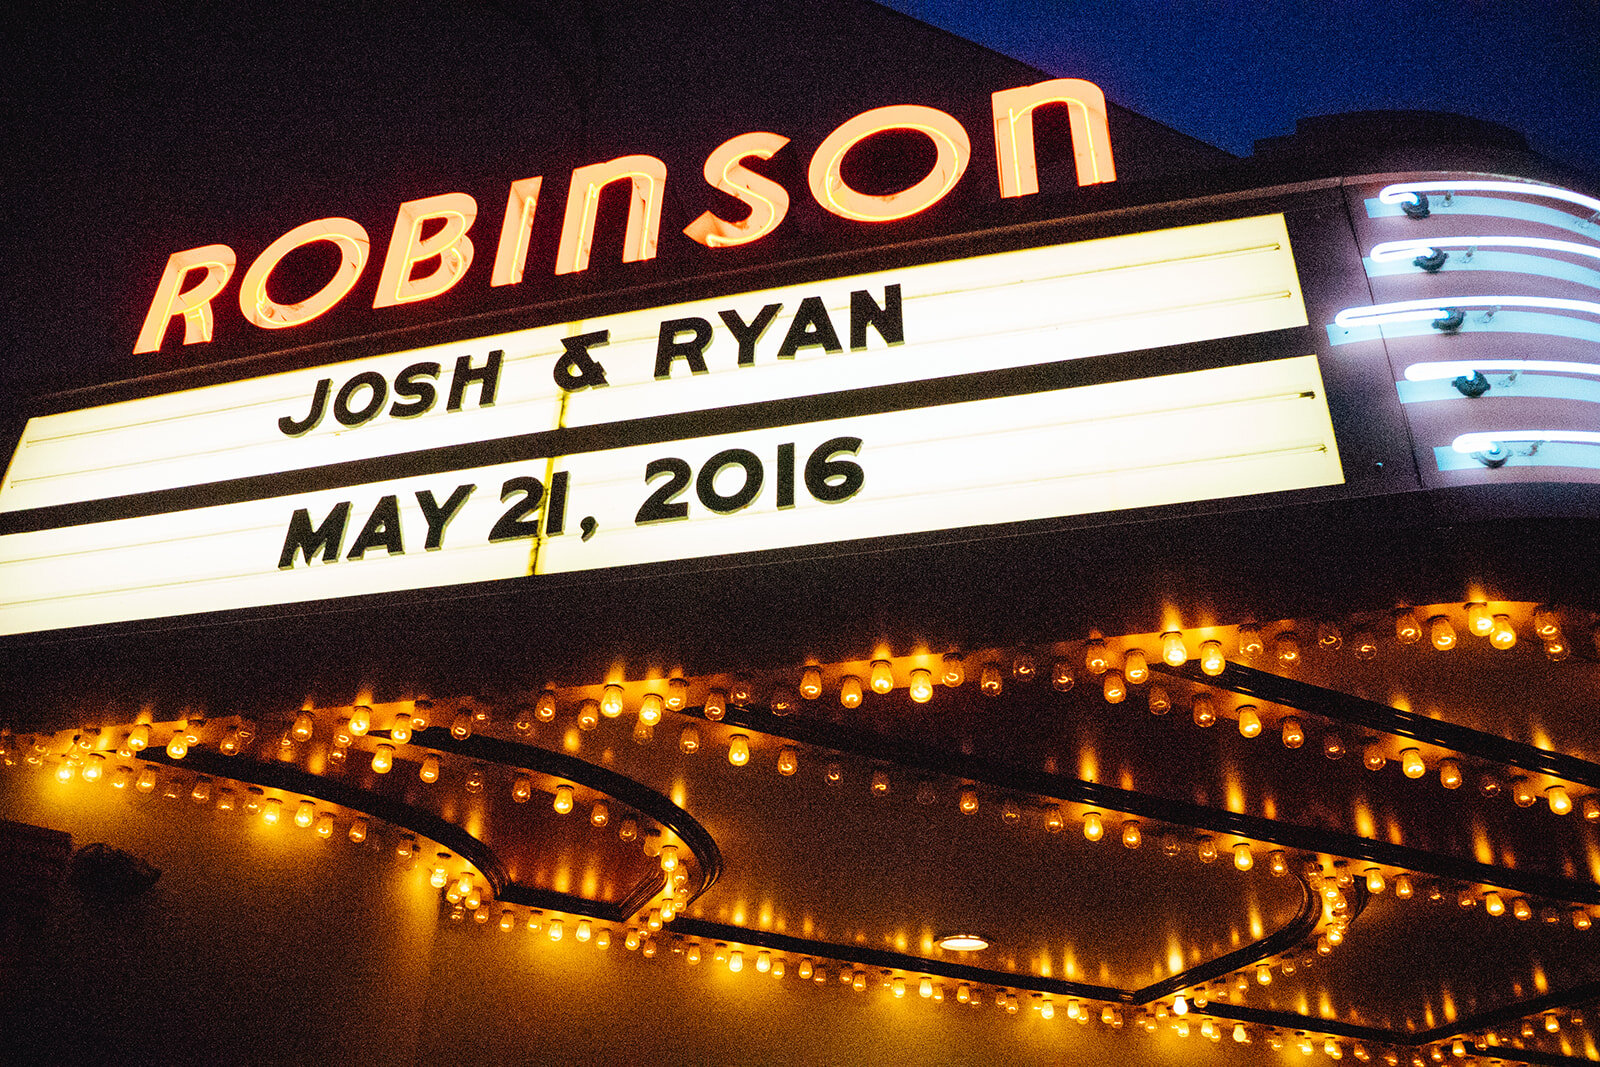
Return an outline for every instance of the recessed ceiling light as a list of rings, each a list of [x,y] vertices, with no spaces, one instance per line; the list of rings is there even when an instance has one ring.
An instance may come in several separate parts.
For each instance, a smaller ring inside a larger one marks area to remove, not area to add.
[[[987,938],[973,933],[956,933],[942,936],[938,941],[939,947],[946,950],[965,952],[982,950],[988,947],[990,943]]]

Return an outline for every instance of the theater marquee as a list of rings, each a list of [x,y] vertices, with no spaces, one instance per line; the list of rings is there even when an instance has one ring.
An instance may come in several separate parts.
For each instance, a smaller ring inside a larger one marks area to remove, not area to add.
[[[1130,361],[1098,358],[1306,326],[1308,320],[1282,215],[1268,215],[894,269],[580,320],[30,419],[0,490],[0,633],[16,633],[984,526],[1338,484],[1344,480],[1316,359],[1303,353],[1241,355],[1201,369],[1164,365],[1159,351]]]

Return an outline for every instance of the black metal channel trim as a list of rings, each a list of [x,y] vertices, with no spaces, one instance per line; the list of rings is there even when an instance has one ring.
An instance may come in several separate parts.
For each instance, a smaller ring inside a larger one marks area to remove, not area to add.
[[[866,967],[901,970],[938,976],[956,981],[1111,1002],[1131,1003],[1131,993],[1120,989],[1067,980],[1017,973],[857,945],[821,941],[681,916],[670,925],[671,933],[762,948]]]
[[[315,798],[366,814],[436,842],[458,854],[480,870],[493,887],[495,898],[512,904],[566,912],[610,922],[625,922],[666,884],[661,871],[652,871],[621,902],[609,903],[539,887],[513,883],[499,857],[486,844],[453,823],[425,810],[281,763],[270,763],[193,748],[183,760],[175,760],[158,748],[138,752],[139,760]],[[681,812],[668,799],[634,782],[627,796],[617,796],[604,787],[604,781],[621,777],[565,755],[546,753],[560,769],[550,770],[537,766],[535,761],[508,761],[538,772],[577,782],[620,800],[654,818],[662,806]],[[689,836],[672,827],[694,851],[702,873],[701,893],[722,869],[721,853],[701,826],[685,814],[675,822],[691,824],[711,847],[709,854],[696,849]]]
[[[1192,663],[1176,668],[1152,662],[1151,669],[1227,691],[1292,708],[1378,732],[1387,733],[1600,790],[1600,765],[1574,757],[1388,706],[1340,692],[1230,662],[1219,675],[1209,676]]]
[[[1470,1033],[1491,1029],[1538,1014],[1583,1003],[1600,997],[1600,981],[1593,981],[1561,991],[1557,991],[1457,1020],[1453,1023],[1417,1034],[1415,1039],[1420,1043],[1444,1040]]]
[[[414,733],[410,744],[486,762],[522,767],[551,777],[567,779],[598,791],[647,815],[686,843],[693,854],[700,873],[700,884],[691,895],[692,901],[717,881],[724,867],[720,847],[703,825],[664,795],[635,780],[564,753],[478,735],[458,740],[445,728],[431,727]]]
[[[1275,342],[1295,354],[1307,349],[1302,327],[1246,338],[1205,341],[1129,353],[1119,353],[751,403],[718,409],[671,413],[589,426],[564,428],[193,485],[0,513],[0,535],[196,509],[416,476],[441,475],[470,468],[525,461],[807,423],[1141,379],[1158,366],[1163,374],[1248,365]]]
[[[1301,887],[1303,896],[1300,910],[1293,921],[1282,928],[1253,943],[1137,990],[1132,996],[1136,1003],[1147,1004],[1215,979],[1293,948],[1312,933],[1321,919],[1322,905],[1321,895],[1302,872],[1293,872]],[[1368,900],[1363,886],[1352,903],[1350,922],[1354,922]]]
[[[1411,1046],[1417,1043],[1413,1035],[1377,1028],[1345,1023],[1335,1019],[1325,1019],[1300,1015],[1294,1013],[1219,1002],[1208,1002],[1206,1009],[1192,1009],[1190,1013],[1286,1030],[1323,1034],[1386,1045]]]
[[[815,747],[950,778],[969,780],[1012,791],[1048,797],[1173,824],[1270,843],[1295,850],[1361,860],[1468,883],[1485,884],[1567,903],[1600,904],[1600,885],[1537,872],[1506,868],[1353,835],[1216,809],[1078,779],[928,749],[849,727],[798,718],[773,716],[765,710],[729,705],[723,722]],[[703,707],[686,709],[680,713],[704,718]]]

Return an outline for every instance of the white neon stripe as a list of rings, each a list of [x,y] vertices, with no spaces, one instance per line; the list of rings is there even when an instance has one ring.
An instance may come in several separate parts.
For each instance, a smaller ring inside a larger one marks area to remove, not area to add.
[[[1406,369],[1405,376],[1408,381],[1427,381],[1469,376],[1478,371],[1497,371],[1572,373],[1600,376],[1600,364],[1563,361],[1503,359],[1489,359],[1476,361],[1436,361],[1413,364]]]
[[[1481,247],[1528,248],[1585,256],[1600,259],[1600,246],[1532,237],[1496,236],[1454,236],[1434,238],[1384,242],[1373,246],[1369,257],[1374,263],[1413,258],[1430,254],[1434,249]]]
[[[1398,183],[1385,187],[1379,194],[1380,201],[1391,204],[1417,201],[1416,193],[1467,191],[1507,193],[1552,198],[1585,207],[1594,212],[1600,212],[1600,200],[1575,192],[1557,187],[1524,182],[1481,180],[1461,181],[1434,181]]]
[[[1498,445],[1508,442],[1559,442],[1600,445],[1600,432],[1567,430],[1507,430],[1491,432],[1476,432],[1459,435],[1452,443],[1452,449],[1462,454],[1494,450]]]
[[[1557,298],[1503,295],[1499,296],[1467,296],[1438,299],[1395,302],[1341,310],[1334,318],[1335,325],[1348,329],[1363,326],[1375,326],[1391,323],[1426,321],[1446,316],[1451,309],[1490,307],[1532,307],[1600,315],[1600,303]]]

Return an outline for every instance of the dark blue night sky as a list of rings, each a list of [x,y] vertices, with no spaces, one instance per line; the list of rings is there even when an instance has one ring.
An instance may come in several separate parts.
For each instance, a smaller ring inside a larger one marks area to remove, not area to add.
[[[1234,153],[1248,156],[1256,139],[1291,133],[1299,117],[1360,110],[1413,109],[1457,112],[1505,124],[1526,135],[1534,151],[1576,167],[1600,173],[1600,4],[1590,0],[1486,0],[1245,3],[1241,0],[1106,0],[1097,3],[1053,0],[884,0],[888,6],[1060,76],[1082,76],[1099,84],[1113,101]]]

